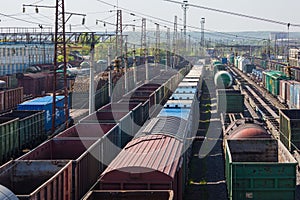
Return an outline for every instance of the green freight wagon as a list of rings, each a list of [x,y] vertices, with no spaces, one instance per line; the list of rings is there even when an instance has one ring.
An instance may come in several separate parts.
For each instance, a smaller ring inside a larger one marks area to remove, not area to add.
[[[217,92],[217,109],[219,113],[225,112],[230,113],[243,113],[244,111],[244,94],[241,94],[241,92],[237,90],[231,89],[218,89]]]
[[[295,146],[300,149],[300,109],[290,109],[292,110],[286,109],[281,109],[279,113],[280,123],[280,139],[285,146],[291,151],[295,149]]]
[[[260,200],[272,200],[276,199],[285,200],[291,200],[295,199],[296,173],[297,162],[290,153],[279,140],[273,139],[267,139],[250,139],[228,140],[225,141],[225,151],[226,161],[225,172],[227,183],[228,195],[230,200],[243,200],[247,199]]]
[[[47,136],[45,132],[44,125],[45,127],[44,120],[44,115],[45,111],[43,110],[39,111],[25,110],[20,111],[16,110],[13,110],[0,116],[0,119],[5,118],[17,118],[18,120],[18,139],[19,145],[18,147],[20,151],[21,151],[27,148],[31,148],[36,145],[47,139]]]
[[[267,69],[267,61],[262,60],[260,64],[261,64],[261,68],[263,69]]]
[[[19,132],[19,118],[11,117],[1,117],[0,120],[0,164],[3,164],[4,161],[6,161],[11,158],[16,154],[18,153],[19,149],[19,142],[18,138]]]
[[[280,88],[280,80],[286,80],[286,76],[283,72],[279,71],[265,71],[263,72],[264,80],[264,84],[266,89],[272,94],[276,96],[280,95],[279,94]]]
[[[234,55],[230,55],[229,60],[230,64],[233,65],[234,65]]]

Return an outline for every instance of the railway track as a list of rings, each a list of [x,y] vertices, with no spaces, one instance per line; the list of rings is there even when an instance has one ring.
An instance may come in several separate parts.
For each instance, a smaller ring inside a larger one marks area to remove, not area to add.
[[[226,185],[224,160],[223,141],[220,118],[216,108],[216,92],[211,88],[215,88],[213,81],[212,74],[206,71],[202,88],[202,94],[200,104],[200,114],[198,131],[192,147],[192,155],[189,167],[189,181],[184,196],[184,200],[205,199],[205,200],[228,199],[227,194]]]
[[[237,69],[233,68],[230,67],[229,69],[231,72],[233,77],[240,86],[240,89],[244,92],[246,96],[249,100],[249,104],[259,113],[260,117],[266,121],[267,126],[270,130],[273,135],[277,138],[279,138],[279,109],[284,108],[285,108],[285,106],[275,99],[266,94],[266,90],[265,90],[258,85],[248,77]]]

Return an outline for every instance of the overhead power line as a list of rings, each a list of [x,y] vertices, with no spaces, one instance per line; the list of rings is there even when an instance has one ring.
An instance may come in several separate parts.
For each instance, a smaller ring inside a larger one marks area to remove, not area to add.
[[[300,27],[300,25],[299,24],[295,24],[284,22],[274,20],[260,17],[254,16],[238,13],[233,12],[229,11],[207,7],[188,3],[187,5],[193,7],[199,8],[212,11],[218,12],[226,14],[234,15],[236,16],[248,18],[256,20],[264,21],[266,22],[278,24],[287,26],[291,26]],[[163,0],[166,1],[174,3],[181,4],[183,3],[181,2],[170,0]]]
[[[152,16],[147,14],[131,10],[119,6],[118,5],[119,9],[125,10],[123,11],[133,16],[142,16],[140,17],[145,18],[149,21],[154,22],[152,19],[158,20],[160,23],[161,24],[169,26],[173,26],[173,24],[174,22],[164,19],[157,17]],[[209,32],[214,33],[225,35],[237,38],[249,39],[262,40],[267,38],[262,38],[247,36],[236,35],[236,34],[222,32],[208,29],[204,29],[204,30]],[[113,4],[105,2],[106,1],[101,0],[97,0],[98,2],[117,8],[117,6]],[[185,25],[189,28],[191,28],[197,30],[201,30],[201,28],[199,27],[194,26],[190,25]],[[179,24],[178,22],[178,25],[183,27],[183,24]],[[182,2],[178,2],[181,4],[182,4]],[[152,18],[151,19],[147,19],[150,18]]]
[[[31,21],[19,18],[9,15],[1,13],[0,14],[0,15],[5,17],[10,18],[15,20],[24,22],[37,25],[41,24],[42,25],[49,26],[49,24],[43,24],[36,22]]]

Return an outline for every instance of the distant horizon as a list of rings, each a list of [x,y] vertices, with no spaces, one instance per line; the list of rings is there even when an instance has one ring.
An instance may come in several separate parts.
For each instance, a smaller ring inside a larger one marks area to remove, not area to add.
[[[200,28],[200,22],[201,18],[205,18],[204,28],[208,30],[224,32],[251,32],[255,31],[272,32],[284,32],[288,31],[287,24],[300,24],[300,13],[298,9],[300,6],[300,1],[289,0],[281,1],[275,1],[267,0],[261,1],[255,0],[247,1],[231,0],[227,1],[219,0],[203,0],[200,2],[196,0],[189,0],[188,3],[192,5],[196,5],[245,15],[277,22],[282,22],[283,24],[270,23],[270,22],[227,14],[189,6],[187,12],[187,32],[193,31]],[[65,0],[65,11],[86,14],[85,21],[85,25],[81,25],[82,16],[73,15],[66,24],[66,30],[71,29],[76,32],[103,32],[113,30],[115,28],[108,24],[104,27],[103,23],[96,24],[96,19],[106,21],[113,24],[116,23],[115,6],[118,5],[118,8],[123,10],[123,24],[129,23],[140,27],[142,17],[147,18],[147,29],[155,29],[155,23],[160,23],[160,30],[167,29],[163,26],[168,26],[172,31],[175,14],[178,18],[178,30],[182,29],[183,21],[183,10],[179,4],[158,0],[147,1],[145,0],[109,0],[90,0],[86,1],[74,0]],[[6,2],[5,7],[0,7],[0,27],[4,27],[8,26],[13,27],[25,26],[27,27],[43,25],[45,27],[54,27],[54,9],[44,8],[40,8],[38,13],[35,12],[35,7],[24,7],[25,13],[22,12],[23,4],[42,5],[54,6],[53,0],[41,0],[37,1],[29,0],[24,0],[21,2],[18,0],[11,0]],[[289,26],[289,32],[300,32],[300,26]],[[133,17],[130,13],[134,13]]]

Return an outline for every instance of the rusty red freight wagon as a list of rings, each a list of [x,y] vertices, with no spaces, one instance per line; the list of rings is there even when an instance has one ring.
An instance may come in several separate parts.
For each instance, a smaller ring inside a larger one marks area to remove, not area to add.
[[[10,190],[21,200],[51,199],[62,200],[71,200],[72,182],[72,165],[71,161],[60,160],[28,161],[23,161],[20,160],[16,161],[11,161],[0,167],[0,184],[4,186]]]
[[[101,164],[99,160],[100,148],[100,141],[96,138],[89,138],[85,139],[81,138],[54,138],[50,140],[45,142],[33,150],[17,159],[30,162],[32,161],[51,160],[71,160],[72,166],[71,171],[73,184],[70,186],[72,191],[71,194],[73,199],[78,199],[85,194],[92,185],[97,179],[100,172],[96,173],[101,169]],[[61,190],[64,188],[58,188]]]
[[[163,135],[147,135],[149,136],[140,137],[129,142],[126,146],[101,175],[99,181],[99,189],[104,190],[174,190],[174,199],[182,199],[182,175],[183,170],[182,167],[182,157],[181,153],[183,149],[183,143],[176,138]]]
[[[86,123],[88,124],[83,123],[79,123],[63,131],[54,137],[57,138],[69,137],[82,138],[95,138],[99,139],[105,135],[105,134],[111,130],[118,131],[119,129],[117,124],[115,123],[101,123],[103,124],[95,123]]]
[[[8,111],[17,107],[17,105],[23,102],[23,87],[19,87],[17,88],[0,91],[0,113],[3,112]]]

